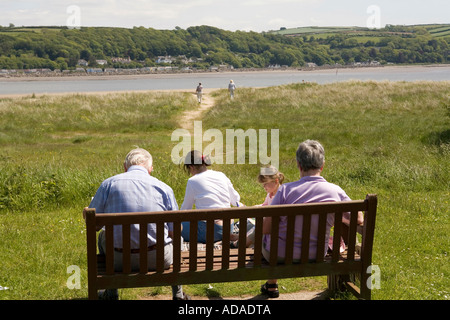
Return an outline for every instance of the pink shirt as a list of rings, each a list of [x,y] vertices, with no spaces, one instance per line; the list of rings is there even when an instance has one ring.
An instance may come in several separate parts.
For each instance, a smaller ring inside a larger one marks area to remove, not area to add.
[[[262,205],[263,206],[265,206],[270,205],[275,195],[272,197],[270,197],[270,193],[267,193],[267,195]]]
[[[271,205],[308,203],[315,202],[326,202],[347,201],[351,200],[343,190],[338,186],[328,182],[321,176],[306,176],[297,181],[281,185],[273,199]],[[300,259],[301,253],[302,223],[302,217],[297,217],[295,221],[294,246],[293,259]],[[278,252],[278,257],[284,258],[285,254],[287,223],[287,217],[281,217],[279,227]],[[309,259],[316,259],[317,243],[318,215],[313,215],[311,221],[311,226],[312,230],[310,240]],[[334,223],[334,216],[330,213],[327,218],[326,236],[325,240],[329,238],[330,230]],[[270,250],[270,235],[266,234],[264,238],[265,249]],[[328,241],[325,241],[325,245],[328,246]],[[327,251],[325,246],[325,254]]]

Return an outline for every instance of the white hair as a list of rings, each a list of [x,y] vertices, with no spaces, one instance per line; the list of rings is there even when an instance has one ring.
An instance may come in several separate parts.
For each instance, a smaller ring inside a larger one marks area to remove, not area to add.
[[[147,169],[150,170],[152,167],[152,157],[150,153],[146,150],[141,148],[135,148],[128,153],[125,159],[125,166],[127,169],[134,165],[139,165],[143,166]]]
[[[297,160],[299,164],[300,164],[304,171],[307,171],[313,169],[320,169],[324,165],[325,157],[325,152],[323,147],[318,141],[312,140],[306,140],[300,144],[297,150],[296,155]]]

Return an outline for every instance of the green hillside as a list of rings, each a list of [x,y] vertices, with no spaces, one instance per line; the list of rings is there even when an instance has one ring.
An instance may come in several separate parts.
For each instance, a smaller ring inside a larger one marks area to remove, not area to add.
[[[382,63],[416,64],[448,63],[450,35],[450,25],[388,26],[382,29],[372,29],[352,27],[311,27],[279,30],[259,33],[239,31],[232,32],[208,26],[189,27],[185,30],[178,27],[173,30],[159,30],[141,27],[127,28],[93,27],[83,27],[79,29],[69,29],[65,27],[0,27],[0,69],[20,69],[43,68],[65,70],[73,70],[80,66],[80,60],[85,60],[89,67],[114,68],[137,68],[161,66],[174,66],[178,68],[188,68],[205,69],[219,65],[237,68],[264,68],[270,66],[300,67],[310,63],[318,65],[343,65],[375,61]]]
[[[397,26],[389,25],[381,29],[372,29],[361,27],[317,27],[313,26],[293,28],[282,28],[276,31],[270,31],[270,33],[288,36],[310,36],[312,35],[322,37],[333,36],[337,34],[342,34],[359,37],[370,36],[384,37],[393,35],[400,36],[409,37],[413,35],[428,34],[433,37],[443,37],[450,36],[450,24],[432,24],[428,25]]]

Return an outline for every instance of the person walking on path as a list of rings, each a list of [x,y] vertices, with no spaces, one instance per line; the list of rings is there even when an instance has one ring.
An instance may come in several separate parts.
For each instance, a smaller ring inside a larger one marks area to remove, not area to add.
[[[233,80],[230,80],[230,82],[228,86],[228,89],[230,94],[230,98],[233,99],[234,99],[234,94],[236,87],[236,86]]]
[[[196,91],[198,103],[201,103],[202,99],[202,93],[203,87],[201,83],[199,83],[198,87],[197,85]]]

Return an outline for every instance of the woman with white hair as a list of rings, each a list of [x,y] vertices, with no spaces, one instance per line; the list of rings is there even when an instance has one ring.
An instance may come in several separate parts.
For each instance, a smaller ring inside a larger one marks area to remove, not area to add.
[[[272,201],[271,205],[295,204],[317,202],[324,202],[347,201],[351,200],[342,188],[334,184],[327,182],[321,175],[325,161],[325,152],[323,146],[317,141],[311,140],[307,140],[299,144],[296,154],[297,166],[300,172],[300,179],[297,181],[281,185]],[[278,262],[283,263],[285,258],[286,244],[287,217],[280,217],[279,224],[278,247]],[[301,242],[302,226],[303,219],[295,219],[293,257],[295,262],[300,260],[302,243]],[[270,235],[272,223],[272,218],[264,218],[263,225],[263,244],[262,253],[265,259],[269,262],[270,252]],[[311,235],[309,245],[309,259],[315,259],[317,250],[318,237],[317,233],[318,227],[318,216],[314,214],[311,218],[311,230],[316,230],[315,232],[311,231]],[[274,299],[279,296],[278,286],[276,278],[268,281],[261,287],[261,292]],[[330,214],[327,218],[326,239],[329,238],[331,228],[334,224],[334,215]],[[362,223],[362,213],[359,213],[358,219],[358,223]],[[343,218],[348,218],[345,212]],[[324,242],[328,247],[328,241]]]

